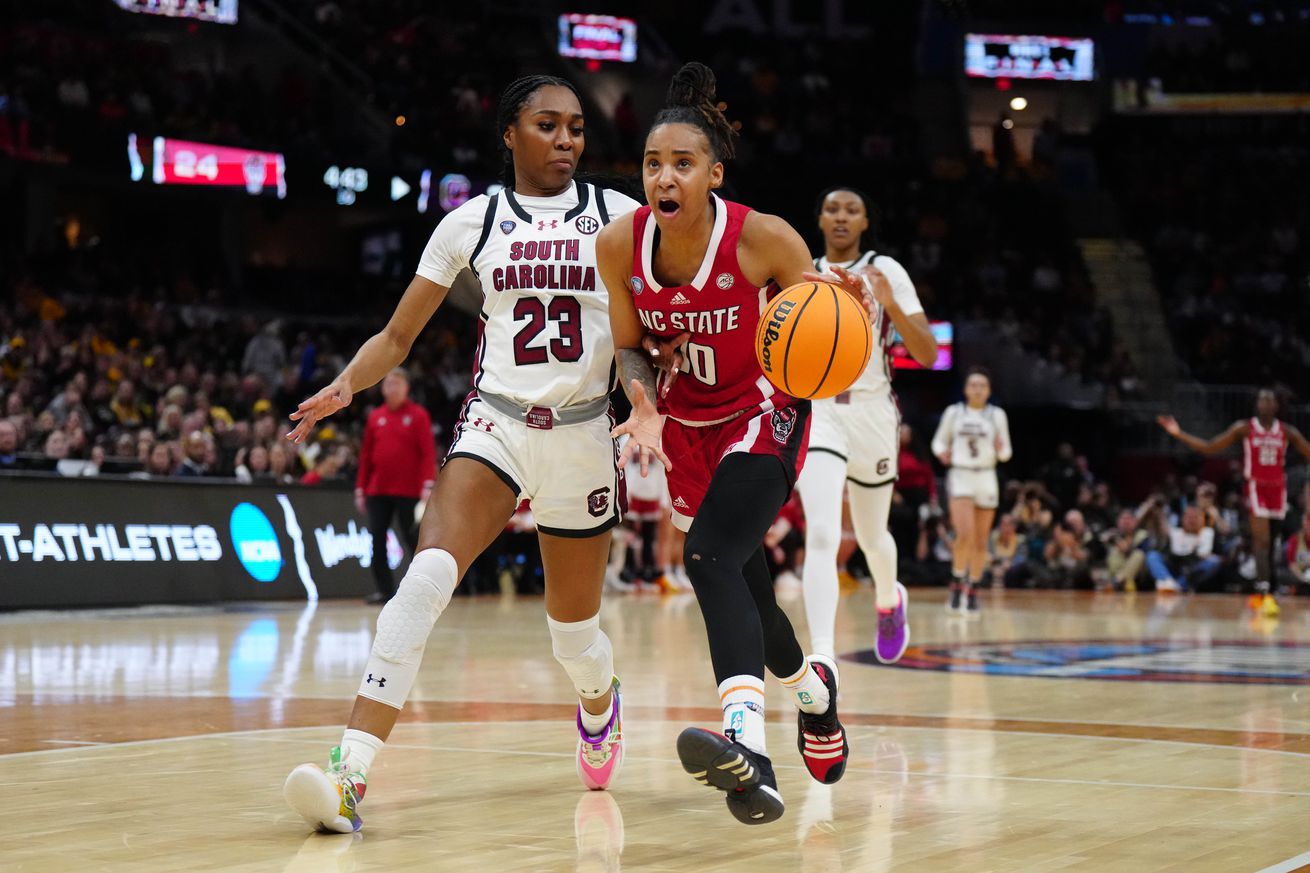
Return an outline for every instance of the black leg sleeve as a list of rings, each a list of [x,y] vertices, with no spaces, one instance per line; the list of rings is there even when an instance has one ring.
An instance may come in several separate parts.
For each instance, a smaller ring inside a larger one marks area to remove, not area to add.
[[[770,653],[778,659],[778,664],[792,668],[780,675],[794,674],[803,658],[789,623],[776,604],[761,550],[762,540],[789,495],[790,485],[781,462],[774,456],[731,454],[720,463],[689,531],[684,551],[686,568],[696,594],[706,626],[712,662],[717,683],[736,675],[751,675],[763,679],[767,631]],[[750,572],[756,584],[747,584],[746,565],[757,560],[761,563]],[[767,597],[755,591],[755,587],[767,588]],[[783,638],[790,634],[790,648]]]

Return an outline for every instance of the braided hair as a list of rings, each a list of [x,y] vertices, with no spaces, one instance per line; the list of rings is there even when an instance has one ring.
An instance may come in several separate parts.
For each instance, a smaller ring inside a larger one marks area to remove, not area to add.
[[[698,62],[687,62],[676,72],[668,90],[665,107],[656,115],[652,128],[665,124],[687,124],[698,128],[707,138],[714,161],[725,161],[735,156],[734,138],[737,132],[723,113],[724,106],[718,102],[716,94],[716,79],[712,69]]]
[[[564,87],[571,91],[581,104],[582,98],[576,87],[568,80],[554,76],[537,74],[522,77],[510,83],[501,94],[497,110],[497,131],[501,144],[503,163],[500,181],[507,187],[513,189],[515,182],[515,175],[512,150],[504,145],[503,136],[506,129],[516,123],[522,110],[535,94],[543,87],[554,86]]]
[[[814,212],[816,220],[822,216],[826,199],[832,194],[838,192],[848,192],[858,197],[861,201],[865,209],[868,226],[861,236],[859,241],[861,250],[875,247],[876,231],[881,217],[868,194],[855,187],[847,185],[836,185],[828,188],[820,193],[815,203]]]

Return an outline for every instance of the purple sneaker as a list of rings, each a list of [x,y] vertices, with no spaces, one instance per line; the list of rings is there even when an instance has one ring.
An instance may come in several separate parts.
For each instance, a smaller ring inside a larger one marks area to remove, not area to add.
[[[908,645],[910,632],[907,621],[908,592],[903,585],[897,581],[896,586],[899,597],[899,604],[891,610],[877,609],[878,618],[875,649],[876,656],[881,663],[892,664],[900,660]]]

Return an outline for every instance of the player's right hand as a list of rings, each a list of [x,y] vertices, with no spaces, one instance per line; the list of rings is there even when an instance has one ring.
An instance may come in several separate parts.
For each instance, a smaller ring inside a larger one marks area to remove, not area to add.
[[[286,438],[297,444],[302,444],[312,431],[317,422],[350,405],[353,395],[349,384],[340,377],[311,397],[300,403],[297,409],[290,416],[290,420],[298,422],[294,429],[286,434]]]
[[[943,466],[950,467],[952,456],[950,451],[946,450],[939,455],[937,455]]]
[[[1173,416],[1165,415],[1161,415],[1157,417],[1157,423],[1171,436],[1178,436],[1181,431],[1180,427],[1176,420]]]
[[[618,463],[620,468],[624,468],[634,455],[639,458],[640,472],[643,478],[647,476],[651,462],[657,460],[670,472],[673,466],[660,446],[665,416],[659,414],[653,401],[647,395],[639,380],[633,379],[631,383],[632,412],[628,420],[613,429],[611,436],[616,439],[626,434],[629,438],[621,451]]]

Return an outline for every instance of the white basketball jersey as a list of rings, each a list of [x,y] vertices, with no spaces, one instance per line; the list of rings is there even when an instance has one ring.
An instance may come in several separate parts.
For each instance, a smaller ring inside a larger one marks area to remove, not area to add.
[[[872,325],[876,349],[863,373],[850,390],[854,394],[879,395],[889,393],[892,376],[892,368],[890,351],[894,341],[894,325],[883,309],[875,304],[875,312]],[[830,262],[825,256],[815,259],[816,270],[823,273],[835,265],[854,272],[870,264],[884,274],[892,286],[894,298],[907,316],[924,312],[913,283],[904,267],[891,257],[879,255],[870,249],[852,262]]]
[[[416,273],[447,288],[463,268],[471,268],[483,287],[480,334],[474,368],[474,386],[481,391],[501,395],[521,405],[563,408],[609,394],[614,384],[614,348],[608,317],[608,294],[596,268],[595,239],[602,225],[638,207],[634,200],[616,192],[576,181],[567,191],[552,197],[527,197],[506,189],[495,195],[475,197],[446,216],[433,233]]]
[[[949,448],[952,467],[963,469],[993,469],[1000,462],[1009,461],[1012,451],[1007,416],[1001,408],[989,404],[980,409],[975,409],[962,402],[946,408],[932,442],[933,453],[939,455]]]

